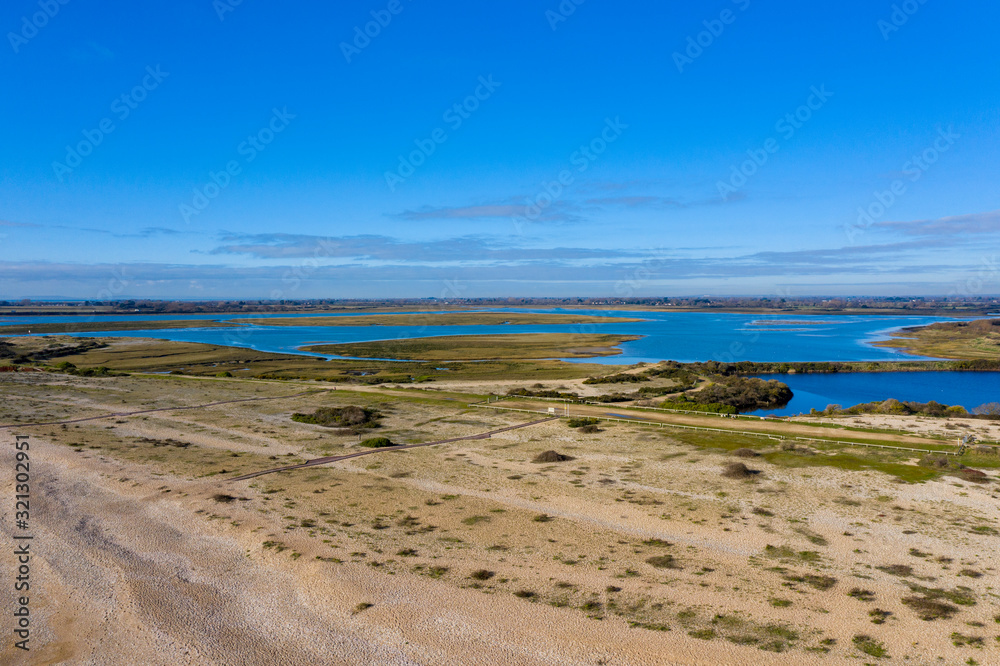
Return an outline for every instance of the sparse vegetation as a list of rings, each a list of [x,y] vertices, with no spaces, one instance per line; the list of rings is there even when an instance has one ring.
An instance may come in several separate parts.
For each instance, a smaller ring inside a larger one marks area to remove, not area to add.
[[[471,573],[469,577],[474,580],[481,581],[485,581],[495,577],[495,572],[484,569],[480,569]]]
[[[859,651],[869,656],[877,658],[888,658],[888,652],[883,643],[867,635],[855,635],[852,639],[852,643]]]
[[[723,467],[722,474],[723,477],[731,479],[750,479],[759,474],[759,471],[748,468],[744,463],[738,462],[732,462],[727,464]]]
[[[646,559],[646,562],[657,569],[680,569],[682,568],[676,560],[673,555],[667,554],[665,555],[655,556]]]
[[[359,446],[367,448],[386,448],[396,446],[389,438],[383,437],[367,438],[360,443]]]
[[[573,460],[574,458],[570,456],[562,454],[553,450],[549,450],[535,456],[532,460],[532,462],[538,464],[549,463],[564,462]]]
[[[319,425],[332,428],[343,428],[357,431],[379,427],[382,416],[378,410],[357,406],[346,406],[344,407],[322,407],[310,414],[296,413],[292,415],[292,420],[298,422]]]

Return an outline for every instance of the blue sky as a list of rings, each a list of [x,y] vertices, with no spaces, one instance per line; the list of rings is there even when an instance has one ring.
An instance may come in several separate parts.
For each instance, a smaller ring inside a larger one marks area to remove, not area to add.
[[[383,0],[343,3],[182,0],[163,2],[11,0],[0,11],[0,80],[4,134],[0,152],[0,298],[242,298],[526,296],[993,294],[1000,292],[999,53],[994,45],[1000,5],[942,1],[806,3],[729,0],[683,3],[552,0],[481,3]]]

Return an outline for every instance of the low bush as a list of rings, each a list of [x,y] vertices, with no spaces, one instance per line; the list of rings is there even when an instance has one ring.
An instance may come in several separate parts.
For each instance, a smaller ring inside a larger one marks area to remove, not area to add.
[[[889,656],[888,652],[883,643],[867,635],[855,635],[851,641],[857,649],[866,655],[878,658],[885,658]]]
[[[475,571],[471,573],[469,577],[475,580],[481,581],[485,581],[490,579],[495,576],[495,572],[483,569]]]
[[[538,464],[570,461],[574,459],[573,457],[559,453],[553,450],[549,450],[539,454],[531,462]]]
[[[382,415],[376,410],[357,406],[347,406],[343,407],[327,407],[319,408],[311,414],[298,413],[292,414],[292,420],[298,422],[318,425],[334,428],[348,428],[354,430],[368,429],[380,427],[379,421]]]
[[[722,472],[722,477],[733,479],[747,479],[752,478],[760,473],[758,470],[753,470],[747,467],[744,463],[738,462],[732,462],[725,465]]]
[[[926,621],[932,621],[938,619],[950,619],[954,614],[958,612],[958,608],[951,604],[940,600],[922,596],[913,595],[902,598],[901,602],[912,610],[915,611],[920,619]]]
[[[673,556],[668,554],[666,555],[656,556],[648,558],[645,562],[658,569],[681,569],[681,567]]]
[[[360,446],[368,448],[383,448],[396,446],[390,439],[383,437],[377,437],[366,439],[360,443]]]
[[[583,383],[589,385],[624,383],[637,383],[650,381],[650,378],[644,374],[619,373],[600,377],[592,377],[583,381]]]

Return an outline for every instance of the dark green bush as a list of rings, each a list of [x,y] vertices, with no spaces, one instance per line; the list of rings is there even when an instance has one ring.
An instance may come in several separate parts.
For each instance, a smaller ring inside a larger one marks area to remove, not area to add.
[[[395,446],[395,444],[389,439],[385,437],[378,437],[366,439],[360,443],[360,446],[368,448],[383,448]]]
[[[318,425],[335,428],[349,428],[354,430],[376,428],[380,426],[379,421],[382,415],[376,410],[357,406],[346,406],[344,407],[328,407],[320,408],[311,414],[296,413],[291,416],[293,421]]]

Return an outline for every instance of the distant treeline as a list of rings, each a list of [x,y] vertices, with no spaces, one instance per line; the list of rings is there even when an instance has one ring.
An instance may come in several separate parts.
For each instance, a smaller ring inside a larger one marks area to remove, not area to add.
[[[409,307],[418,308],[517,307],[569,307],[591,309],[628,306],[723,311],[757,311],[798,313],[877,312],[901,312],[927,314],[980,314],[1000,310],[1000,297],[839,297],[833,298],[811,297],[783,298],[751,297],[679,297],[659,296],[634,298],[599,297],[587,298],[541,298],[507,297],[455,299],[421,298],[399,299],[375,299],[233,300],[196,301],[124,299],[108,301],[0,301],[0,308],[5,308],[12,314],[19,314],[17,308],[25,308],[24,314],[73,314],[67,308],[92,308],[107,311],[151,314],[160,313],[301,312],[323,310]]]
[[[953,416],[963,416],[969,414],[964,407],[958,405],[950,406],[932,401],[925,403],[889,399],[885,400],[859,404],[846,409],[836,404],[829,405],[821,412],[813,408],[812,414],[837,415],[877,414],[898,415]]]
[[[975,417],[994,420],[1000,418],[1000,403],[987,403],[974,408],[970,414],[962,405],[947,405],[932,401],[925,403],[888,399],[886,400],[860,404],[845,408],[837,404],[828,405],[823,411],[811,409],[811,415],[849,415],[872,414],[903,415],[918,415],[938,417]]]
[[[694,363],[681,363],[669,362],[668,366],[692,371],[701,374],[715,374],[727,376],[746,376],[768,374],[818,374],[874,372],[929,371],[1000,371],[1000,360],[973,359],[969,360],[935,361],[891,361],[869,362],[757,362],[745,361],[726,363],[713,361]]]

